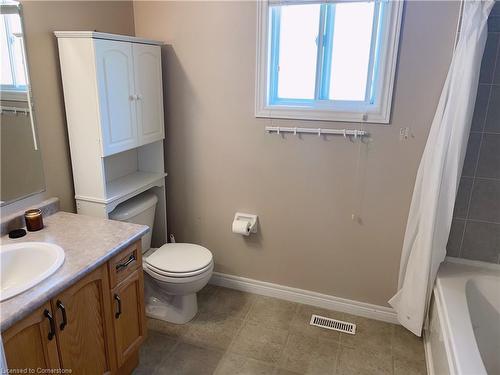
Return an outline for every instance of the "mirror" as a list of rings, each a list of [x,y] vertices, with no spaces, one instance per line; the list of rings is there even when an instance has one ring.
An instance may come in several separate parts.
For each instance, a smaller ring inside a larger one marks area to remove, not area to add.
[[[31,92],[28,64],[27,64],[21,7],[18,2],[0,0],[0,52],[1,56],[0,71],[0,109],[1,167],[0,206],[5,205],[12,202],[43,191],[45,189],[42,160],[37,138],[33,109],[33,98]]]

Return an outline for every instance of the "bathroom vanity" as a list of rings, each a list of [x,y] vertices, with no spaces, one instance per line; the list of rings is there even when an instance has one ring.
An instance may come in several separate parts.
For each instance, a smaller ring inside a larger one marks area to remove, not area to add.
[[[1,238],[2,245],[19,242],[49,242],[61,246],[65,252],[65,262],[55,273],[31,289],[0,303],[0,325],[8,368],[52,368],[71,369],[78,374],[129,374],[138,365],[138,349],[146,336],[141,245],[140,239],[149,229],[145,226],[61,212],[46,217],[46,227],[38,232],[31,232],[25,237],[14,240],[5,236]]]

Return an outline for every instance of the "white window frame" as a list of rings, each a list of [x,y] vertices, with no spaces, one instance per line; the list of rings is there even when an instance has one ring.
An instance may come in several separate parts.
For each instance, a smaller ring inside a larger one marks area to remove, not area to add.
[[[322,105],[317,102],[311,105],[293,105],[269,104],[270,58],[269,28],[270,10],[271,5],[338,2],[350,2],[358,0],[262,0],[257,2],[257,40],[255,117],[309,120],[378,123],[388,124],[390,121],[392,98],[397,62],[403,6],[403,1],[374,0],[386,2],[387,21],[383,26],[381,33],[380,59],[379,63],[380,69],[378,75],[379,83],[376,88],[375,103],[351,102]]]
[[[8,51],[11,69],[11,73],[14,83],[13,85],[0,85],[0,99],[8,101],[27,101],[28,87],[28,75],[26,69],[26,61],[23,61],[26,83],[26,85],[16,85],[17,79],[14,66],[15,66],[16,62],[12,53],[12,42],[9,40],[7,44]],[[16,14],[21,18],[19,4],[1,4],[1,15]],[[2,26],[5,30],[7,35],[13,34],[7,18],[4,17]],[[24,44],[23,35],[20,34],[13,36],[21,39],[21,47],[23,51],[23,58],[25,58],[24,49]]]

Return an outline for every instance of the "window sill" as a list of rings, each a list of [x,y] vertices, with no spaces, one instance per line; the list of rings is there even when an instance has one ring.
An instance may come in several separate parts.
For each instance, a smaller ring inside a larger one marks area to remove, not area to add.
[[[386,113],[370,112],[366,113],[360,112],[357,113],[352,111],[346,112],[326,110],[322,110],[314,108],[290,108],[274,106],[272,107],[257,108],[255,112],[255,117],[260,118],[273,118],[282,119],[305,120],[319,121],[338,122],[374,123],[385,124],[390,124],[390,114]]]
[[[3,101],[10,101],[27,102],[28,100],[26,91],[23,92],[19,91],[0,91],[0,100]]]

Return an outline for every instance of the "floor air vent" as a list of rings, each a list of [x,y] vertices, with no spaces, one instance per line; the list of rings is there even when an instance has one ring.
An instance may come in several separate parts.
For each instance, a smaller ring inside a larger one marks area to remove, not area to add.
[[[317,315],[313,314],[310,321],[310,325],[316,326],[324,328],[354,335],[356,330],[356,325],[352,323],[346,322]]]

